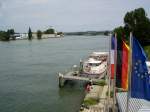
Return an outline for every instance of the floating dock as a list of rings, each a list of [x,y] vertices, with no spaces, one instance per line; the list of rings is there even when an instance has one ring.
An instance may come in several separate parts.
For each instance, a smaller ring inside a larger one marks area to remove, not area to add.
[[[83,74],[81,74],[77,71],[73,72],[75,71],[70,71],[72,72],[69,72],[64,75],[60,73],[58,74],[59,80],[59,87],[63,87],[64,86],[66,81],[68,80],[73,81],[74,80],[88,82],[97,83],[98,82],[107,75],[107,74],[106,70],[102,75],[101,73],[101,77],[97,79],[89,77],[83,77]]]

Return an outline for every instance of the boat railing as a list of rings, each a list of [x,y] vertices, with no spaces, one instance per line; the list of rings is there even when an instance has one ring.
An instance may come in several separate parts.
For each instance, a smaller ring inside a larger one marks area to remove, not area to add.
[[[60,73],[65,74],[66,74],[70,72],[72,72],[78,74],[80,70],[80,67],[76,65],[71,66],[73,67],[67,69]]]

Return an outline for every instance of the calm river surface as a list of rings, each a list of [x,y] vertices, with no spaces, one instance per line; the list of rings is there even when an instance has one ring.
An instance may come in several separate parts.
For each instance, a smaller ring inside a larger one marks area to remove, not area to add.
[[[59,89],[58,84],[57,73],[62,72],[66,70],[75,64],[79,64],[79,60],[85,58],[90,53],[94,51],[108,51],[108,38],[104,36],[67,36],[63,38],[48,39],[28,41],[29,40],[22,40],[7,42],[0,42],[0,112],[76,112],[79,110],[82,100],[84,96],[83,85],[82,87],[81,81],[75,84],[73,83],[64,87],[63,89]]]

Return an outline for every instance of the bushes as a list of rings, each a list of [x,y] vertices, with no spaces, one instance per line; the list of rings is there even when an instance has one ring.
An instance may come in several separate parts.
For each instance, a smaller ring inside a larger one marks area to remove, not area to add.
[[[150,60],[150,46],[145,46],[144,49],[149,60]]]
[[[110,91],[110,97],[113,98],[113,91]],[[108,90],[106,94],[108,97]]]
[[[101,80],[101,81],[94,83],[97,85],[102,86],[106,85],[106,84],[105,80]]]
[[[98,102],[98,100],[93,98],[87,98],[89,99],[85,99],[83,103],[83,104],[87,106],[96,105]]]

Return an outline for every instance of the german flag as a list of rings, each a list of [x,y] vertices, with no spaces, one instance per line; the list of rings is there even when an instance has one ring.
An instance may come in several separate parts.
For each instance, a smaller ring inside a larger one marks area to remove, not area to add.
[[[122,71],[121,82],[121,86],[124,90],[128,90],[128,77],[129,63],[129,55],[130,49],[129,51],[129,47],[123,40],[122,51]]]

